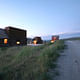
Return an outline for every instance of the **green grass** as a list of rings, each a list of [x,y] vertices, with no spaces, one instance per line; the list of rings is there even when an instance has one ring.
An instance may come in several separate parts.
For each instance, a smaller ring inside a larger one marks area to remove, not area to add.
[[[49,75],[48,77],[47,75],[48,69],[51,68],[55,68],[56,66],[57,65],[53,64],[59,56],[59,51],[63,49],[64,49],[65,45],[64,46],[64,41],[62,40],[58,41],[57,40],[54,44],[50,44],[50,43],[46,45],[38,46],[34,47],[30,46],[23,46],[7,48],[0,48],[0,79],[3,80],[48,80]]]

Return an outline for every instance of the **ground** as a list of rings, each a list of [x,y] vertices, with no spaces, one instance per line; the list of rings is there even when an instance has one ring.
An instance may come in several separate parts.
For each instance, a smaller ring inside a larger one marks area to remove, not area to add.
[[[67,49],[66,48],[62,54],[61,52],[61,57],[59,58],[57,62],[57,66],[56,70],[60,71],[59,72],[59,75],[54,78],[54,76],[52,80],[80,80],[80,41],[66,41]]]

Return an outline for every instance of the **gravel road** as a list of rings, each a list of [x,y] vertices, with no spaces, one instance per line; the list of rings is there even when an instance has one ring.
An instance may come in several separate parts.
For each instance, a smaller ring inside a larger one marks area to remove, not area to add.
[[[59,76],[57,76],[52,80],[80,80],[80,41],[66,41],[66,43],[68,47],[62,54],[61,52],[61,57],[59,58],[57,62],[58,66],[57,69],[59,72]]]
[[[40,46],[45,44],[26,44],[29,46]]]

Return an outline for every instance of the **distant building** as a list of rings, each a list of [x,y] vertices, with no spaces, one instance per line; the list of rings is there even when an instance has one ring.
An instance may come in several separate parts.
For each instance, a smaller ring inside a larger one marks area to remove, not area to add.
[[[33,43],[34,44],[42,44],[43,43],[43,39],[42,41],[41,37],[35,37],[35,39],[34,37],[32,41]]]
[[[0,29],[0,45],[3,46],[8,46],[21,45],[26,45],[27,44],[26,31],[27,30],[24,30],[16,28],[9,26],[4,29]]]
[[[53,35],[52,38],[51,43],[53,43],[57,40],[59,40],[59,36],[57,35]]]

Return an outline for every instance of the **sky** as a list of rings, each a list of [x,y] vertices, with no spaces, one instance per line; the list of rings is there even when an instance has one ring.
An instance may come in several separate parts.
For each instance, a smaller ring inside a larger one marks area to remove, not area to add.
[[[58,34],[74,32],[80,32],[80,0],[0,0],[0,28],[5,28],[7,26],[11,26],[23,29],[26,29],[27,31],[27,35],[28,37],[39,36],[53,35]]]

